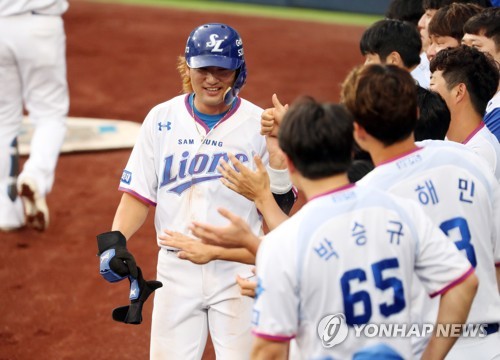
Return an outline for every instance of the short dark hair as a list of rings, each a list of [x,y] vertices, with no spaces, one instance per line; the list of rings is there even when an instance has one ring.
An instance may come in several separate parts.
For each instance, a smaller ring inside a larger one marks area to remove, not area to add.
[[[341,97],[347,108],[354,115],[354,121],[361,125],[369,134],[376,138],[386,146],[392,145],[409,137],[414,130],[417,119],[417,85],[409,72],[394,65],[386,65],[373,64],[356,68],[348,75],[342,86]]]
[[[405,66],[409,68],[416,66],[420,63],[420,54],[422,46],[421,38],[417,28],[410,24],[399,20],[385,19],[376,22],[363,32],[360,42],[360,50],[363,55],[370,54],[378,54],[382,62],[385,62],[388,55],[393,51],[398,52]]]
[[[419,115],[414,132],[415,141],[420,141],[429,139],[436,140],[444,140],[450,124],[451,119],[451,115],[446,103],[443,99],[437,92],[431,91],[420,86],[417,86],[417,103],[419,110]]]
[[[430,9],[437,10],[445,6],[449,5],[453,3],[473,3],[478,5],[484,8],[488,7],[492,7],[491,1],[489,0],[423,0],[423,7],[424,11]]]
[[[499,72],[495,62],[490,55],[483,53],[475,48],[462,45],[461,46],[442,50],[431,60],[430,67],[431,72],[442,71],[449,90],[460,83],[465,84],[473,106],[476,111],[483,116],[488,102],[495,94],[497,90],[499,81]]]
[[[392,0],[388,8],[385,13],[386,18],[398,20],[405,21],[417,26],[420,19],[424,12],[422,4],[422,0]]]
[[[288,157],[303,177],[315,180],[347,172],[352,160],[353,136],[353,120],[351,115],[344,106],[336,104],[320,103],[308,97],[300,99],[291,105],[285,115],[278,135],[280,148]]]
[[[375,166],[374,166],[373,162],[369,160],[359,159],[357,160],[353,160],[353,161],[347,172],[349,182],[354,183],[360,180],[361,179],[372,170],[373,170]]]
[[[460,43],[464,35],[464,31],[463,28],[468,19],[481,12],[483,8],[476,4],[453,3],[453,4],[440,8],[432,18],[428,26],[428,31],[429,35],[442,36],[449,36],[455,38]]]
[[[500,51],[500,7],[493,7],[485,9],[479,13],[470,18],[464,25],[463,29],[465,33],[476,35],[480,35],[484,36],[493,40],[497,51]]]

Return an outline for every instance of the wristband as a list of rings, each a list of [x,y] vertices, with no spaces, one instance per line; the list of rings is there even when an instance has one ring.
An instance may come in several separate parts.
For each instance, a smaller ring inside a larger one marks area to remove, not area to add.
[[[273,194],[284,194],[290,191],[292,187],[292,183],[290,179],[288,169],[274,169],[269,166],[265,166],[267,171],[270,179],[270,189]]]

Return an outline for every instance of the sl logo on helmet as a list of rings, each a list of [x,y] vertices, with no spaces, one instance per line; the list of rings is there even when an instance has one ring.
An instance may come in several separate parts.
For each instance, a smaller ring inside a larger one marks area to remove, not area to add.
[[[220,48],[220,47],[224,40],[215,40],[220,36],[217,34],[211,34],[209,38],[211,40],[205,44],[208,47],[212,47],[214,48],[210,51],[213,52],[223,52],[224,50]]]

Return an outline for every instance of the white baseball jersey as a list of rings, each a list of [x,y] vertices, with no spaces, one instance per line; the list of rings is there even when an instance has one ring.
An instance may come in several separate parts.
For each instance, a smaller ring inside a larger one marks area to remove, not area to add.
[[[474,267],[479,280],[479,287],[471,308],[468,319],[468,323],[500,323],[500,297],[495,276],[495,264],[500,265],[500,188],[498,183],[484,161],[471,151],[463,148],[461,144],[445,141],[425,141],[425,147],[417,149],[405,155],[379,165],[357,183],[386,190],[393,194],[413,200],[418,203],[471,263]],[[431,310],[421,312],[417,306],[416,311],[419,316],[430,314],[424,321],[433,321]],[[420,301],[426,301],[426,297],[421,297]],[[425,306],[438,306],[434,303]]]
[[[295,337],[302,359],[348,359],[359,349],[384,342],[405,358],[411,351],[410,339],[402,337],[355,337],[354,325],[381,323],[410,323],[410,292],[414,271],[424,284],[429,294],[436,295],[462,281],[473,272],[472,267],[417,205],[410,201],[398,198],[373,188],[350,185],[313,198],[296,214],[267,235],[261,243],[257,256],[258,295],[254,307],[253,319],[255,326],[253,335],[278,341],[287,341]],[[318,333],[319,323],[326,315],[343,313],[349,328],[349,333],[345,341],[332,347],[324,347]]]
[[[498,91],[493,98],[489,101],[486,109],[486,113],[484,117],[484,121],[486,125],[495,136],[500,142],[500,91]]]
[[[500,180],[500,144],[498,140],[485,125],[485,123],[481,123],[481,125],[472,133],[469,136],[463,143],[467,147],[486,160],[493,171],[497,179]]]
[[[265,163],[269,162],[265,138],[260,135],[260,117],[262,109],[245,100],[238,98],[233,107],[221,122],[210,131],[200,119],[193,120],[191,105],[188,100],[188,95],[181,95],[154,107],[147,116],[142,126],[139,137],[121,178],[120,190],[127,192],[148,204],[156,206],[155,221],[156,231],[160,235],[165,228],[187,234],[189,225],[195,220],[216,225],[224,225],[228,221],[215,210],[219,207],[223,207],[240,216],[250,225],[254,233],[259,233],[261,229],[261,219],[253,202],[237,194],[223,185],[219,180],[221,176],[217,169],[220,159],[228,160],[227,153],[232,153],[245,165],[255,169],[253,155],[259,155]]]

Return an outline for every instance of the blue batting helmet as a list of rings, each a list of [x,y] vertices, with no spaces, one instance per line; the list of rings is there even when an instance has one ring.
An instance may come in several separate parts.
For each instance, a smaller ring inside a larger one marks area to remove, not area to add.
[[[210,23],[199,26],[192,31],[187,40],[185,52],[185,56],[187,64],[190,68],[197,68],[213,66],[237,71],[237,77],[233,86],[225,95],[225,103],[230,104],[238,94],[245,83],[247,74],[245,63],[243,45],[242,39],[236,30],[229,26],[221,23]]]

